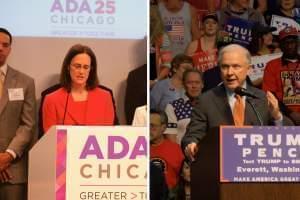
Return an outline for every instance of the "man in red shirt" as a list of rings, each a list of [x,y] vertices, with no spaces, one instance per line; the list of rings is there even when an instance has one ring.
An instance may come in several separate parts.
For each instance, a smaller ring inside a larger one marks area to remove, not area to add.
[[[181,166],[184,159],[184,156],[180,147],[178,144],[169,140],[164,138],[163,134],[166,128],[168,121],[167,115],[162,111],[157,111],[151,110],[150,119],[150,143],[151,141],[150,152],[151,162],[161,167],[165,175],[167,184],[171,195],[174,194],[179,179]]]
[[[281,58],[277,58],[267,63],[264,73],[263,82],[263,90],[267,91],[271,91],[286,107],[286,114],[293,120],[296,125],[300,125],[300,71],[298,47],[298,42],[299,32],[293,27],[287,27],[279,33],[280,46],[282,50],[283,54]]]

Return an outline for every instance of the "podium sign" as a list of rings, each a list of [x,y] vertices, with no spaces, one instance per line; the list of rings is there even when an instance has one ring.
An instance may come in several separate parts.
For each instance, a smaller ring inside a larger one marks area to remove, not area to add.
[[[85,200],[90,199],[146,199],[147,183],[147,153],[148,143],[146,127],[138,127],[120,126],[112,127],[106,126],[102,127],[84,126],[57,126],[51,128],[46,134],[33,148],[30,153],[29,180],[29,200],[40,199],[72,200],[77,199]]]
[[[235,127],[225,127],[227,126],[221,128],[220,133],[220,182],[300,182],[300,127],[289,127],[267,126],[263,127],[259,126],[255,127],[243,127],[239,128]]]

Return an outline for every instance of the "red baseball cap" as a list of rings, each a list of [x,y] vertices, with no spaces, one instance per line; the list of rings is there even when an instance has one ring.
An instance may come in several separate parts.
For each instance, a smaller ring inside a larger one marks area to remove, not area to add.
[[[296,37],[299,36],[299,33],[295,27],[290,26],[285,28],[279,32],[279,39],[281,40],[287,37],[292,36]]]

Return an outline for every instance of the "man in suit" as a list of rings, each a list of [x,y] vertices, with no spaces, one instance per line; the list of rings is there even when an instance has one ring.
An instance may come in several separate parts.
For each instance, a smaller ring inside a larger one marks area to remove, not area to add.
[[[187,131],[182,141],[182,147],[186,156],[194,162],[196,154],[204,154],[211,164],[202,162],[203,168],[209,168],[210,178],[208,174],[206,185],[208,189],[204,192],[209,195],[202,198],[207,199],[218,199],[218,146],[217,137],[220,125],[281,125],[285,123],[292,123],[288,120],[285,120],[279,108],[277,100],[273,94],[269,92],[265,93],[261,90],[255,88],[248,84],[246,80],[248,72],[250,68],[250,54],[247,49],[236,44],[232,44],[223,48],[219,54],[219,62],[221,77],[224,83],[212,89],[201,95],[198,103],[193,110],[191,121],[187,128]],[[258,98],[247,97],[240,97],[235,94],[235,90],[238,86],[244,88]],[[236,113],[242,113],[242,115],[234,115],[238,108],[240,110]],[[210,145],[204,147],[203,142]],[[206,148],[211,148],[210,152]],[[192,198],[194,193],[192,192]]]
[[[219,58],[221,77],[223,81],[223,84],[212,89],[201,96],[198,103],[193,112],[191,122],[188,127],[187,133],[182,143],[186,153],[192,160],[197,150],[197,145],[202,138],[207,134],[208,130],[221,125],[233,125],[235,124],[233,116],[233,109],[235,102],[234,92],[237,87],[242,87],[247,89],[251,93],[259,98],[242,97],[242,100],[245,107],[244,121],[244,125],[261,125],[257,115],[249,102],[255,105],[257,111],[261,116],[263,124],[262,125],[267,125],[282,124],[283,120],[283,116],[280,111],[277,100],[273,94],[269,92],[265,94],[263,91],[253,87],[246,83],[247,74],[250,69],[250,59],[251,57],[248,50],[236,44],[232,44],[225,47],[220,51]]]
[[[36,105],[34,80],[28,76],[10,67],[6,62],[11,50],[12,38],[11,34],[5,28],[0,28],[0,200],[22,200],[26,199],[27,193],[27,178],[28,150],[34,139],[35,113],[35,105]]]
[[[124,102],[126,119],[128,125],[131,125],[134,117],[135,109],[140,106],[147,104],[147,65],[145,64],[129,72],[127,80],[127,85],[125,95],[125,104]]]

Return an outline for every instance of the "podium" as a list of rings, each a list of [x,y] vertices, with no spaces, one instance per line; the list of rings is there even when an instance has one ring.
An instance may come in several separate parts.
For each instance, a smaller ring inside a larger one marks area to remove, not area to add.
[[[147,183],[147,166],[148,160],[147,156],[148,142],[147,131],[146,127],[116,126],[53,126],[35,145],[29,153],[29,163],[28,200],[63,200],[86,199],[146,199]]]
[[[219,129],[215,128],[208,133],[199,144],[199,149],[196,162],[192,163],[191,170],[191,196],[192,200],[198,200],[202,199],[207,200],[275,200],[291,200],[300,199],[300,172],[291,173],[291,172],[285,174],[294,174],[292,175],[285,175],[282,172],[271,176],[278,181],[268,181],[264,182],[254,181],[252,180],[258,180],[259,176],[270,176],[272,166],[276,166],[276,164],[267,164],[268,173],[257,174],[258,178],[254,172],[253,175],[249,175],[248,179],[234,181],[227,177],[222,177],[220,176],[231,175],[236,168],[234,167],[235,163],[238,158],[236,152],[230,153],[230,151],[244,147],[247,148],[246,142],[245,138],[243,145],[237,146],[219,137]],[[300,130],[298,127],[283,127],[279,128],[271,127],[246,127],[250,130],[246,135],[247,139],[252,134],[258,135],[266,129],[268,134],[279,134],[279,132],[295,134],[293,138],[298,138],[297,134]],[[254,168],[257,160],[249,155],[249,164],[244,166]],[[230,146],[229,151],[223,159],[228,159],[229,155],[229,162],[224,162],[221,157],[226,146]],[[295,146],[288,146],[288,148],[298,148],[300,140],[295,139]],[[230,163],[228,173],[221,170],[225,167],[221,164],[227,165]],[[254,145],[251,149],[253,153],[256,148],[266,147],[258,145],[258,147]],[[273,147],[283,148],[286,151],[284,143]],[[284,179],[289,176],[296,178],[293,180]],[[300,161],[298,154],[293,160]],[[295,164],[293,166],[300,169],[299,164]],[[240,133],[243,129],[235,128]],[[265,142],[265,136],[263,136],[262,142]],[[237,139],[232,139],[232,141],[237,141]],[[282,155],[281,160],[285,159]],[[226,145],[222,146],[225,141]],[[268,147],[265,148],[269,151]],[[283,138],[282,140],[286,142]]]

